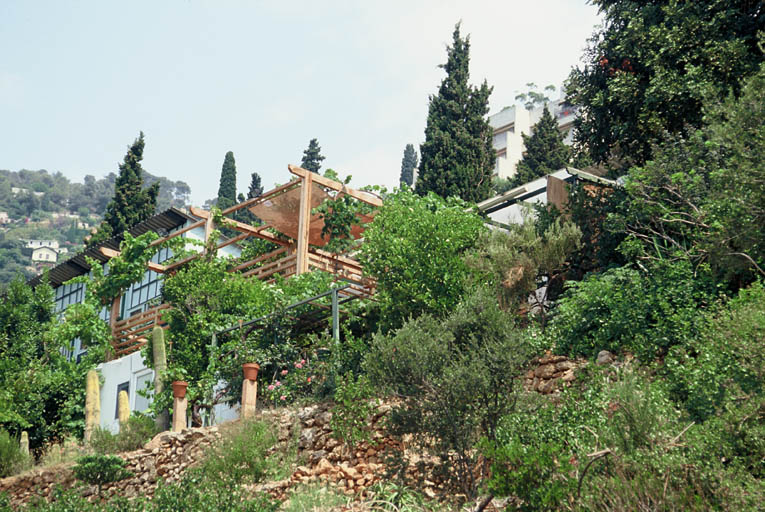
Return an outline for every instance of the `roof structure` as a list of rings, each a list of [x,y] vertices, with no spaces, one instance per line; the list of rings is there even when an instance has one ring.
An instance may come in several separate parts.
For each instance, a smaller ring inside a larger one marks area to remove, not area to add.
[[[123,237],[119,235],[81,252],[52,268],[48,272],[48,278],[51,286],[56,287],[75,277],[89,273],[91,268],[87,261],[88,257],[103,263],[111,259],[102,252],[102,248],[118,251]],[[138,224],[128,230],[131,235],[139,236],[149,231],[154,231],[162,235],[182,225],[188,220],[197,220],[181,210],[173,207]],[[28,284],[34,287],[42,282],[43,276],[39,275],[29,280]]]

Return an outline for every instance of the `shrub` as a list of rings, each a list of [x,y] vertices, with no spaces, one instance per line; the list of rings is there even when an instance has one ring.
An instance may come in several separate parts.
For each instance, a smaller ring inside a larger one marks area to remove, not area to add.
[[[476,294],[465,299],[450,316],[443,320],[424,315],[407,323],[394,334],[387,336],[379,335],[374,338],[365,365],[373,382],[379,383],[382,389],[402,397],[404,401],[391,412],[392,433],[399,435],[411,434],[422,449],[431,451],[440,457],[444,474],[460,487],[463,494],[473,497],[479,484],[475,471],[477,460],[473,446],[481,435],[493,440],[501,417],[513,409],[518,388],[517,381],[528,358],[529,346],[523,332],[514,325],[511,317],[501,311],[491,290],[479,290]]]
[[[111,455],[90,455],[79,458],[77,463],[73,468],[74,477],[91,485],[96,485],[99,497],[101,494],[103,485],[125,479],[134,475],[129,471],[125,469],[125,461],[118,457]]]
[[[110,454],[136,450],[141,448],[147,442],[157,433],[154,421],[146,416],[134,415],[129,418],[127,423],[120,426],[120,432],[116,435],[105,429],[95,428],[91,436],[90,445],[97,454]]]
[[[12,437],[9,433],[4,430],[0,429],[0,478],[12,475],[24,470],[31,465],[31,460],[21,452],[18,440]]]
[[[703,317],[698,312],[712,297],[712,287],[700,272],[697,276],[686,262],[656,264],[647,273],[627,267],[612,269],[600,274],[591,276],[580,282],[572,282],[554,310],[548,333],[558,352],[576,356],[594,357],[601,349],[616,352],[632,352],[642,360],[647,361],[664,354],[670,347],[694,338],[703,330]]]
[[[277,441],[269,424],[252,420],[241,421],[227,427],[221,440],[213,447],[208,450],[199,468],[200,474],[210,481],[226,481],[254,483],[264,480],[272,466],[268,453]]]
[[[371,433],[368,428],[369,420],[375,409],[375,401],[372,401],[373,389],[366,376],[360,376],[355,379],[353,375],[349,374],[344,377],[339,377],[334,397],[335,405],[332,410],[331,427],[333,432],[333,436],[342,440],[350,447],[352,452],[356,443],[363,441],[370,441]]]

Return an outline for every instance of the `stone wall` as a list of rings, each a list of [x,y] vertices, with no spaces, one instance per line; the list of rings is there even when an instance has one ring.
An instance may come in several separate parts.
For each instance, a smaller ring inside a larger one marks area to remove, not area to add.
[[[131,478],[103,486],[104,494],[118,493],[129,497],[138,495],[152,496],[156,488],[158,479],[163,478],[169,482],[178,480],[185,469],[200,458],[205,448],[220,436],[218,426],[189,429],[179,433],[167,432],[159,434],[140,450],[120,454],[121,458],[127,462],[126,467],[135,475]],[[0,491],[8,494],[13,505],[26,503],[36,496],[49,498],[58,485],[65,489],[83,485],[75,480],[72,470],[73,462],[39,469],[35,469],[17,476],[0,479]],[[83,494],[87,496],[94,494],[94,489],[85,489]]]
[[[533,362],[533,368],[527,372],[525,376],[524,385],[527,390],[533,390],[543,394],[550,394],[555,393],[568,386],[575,380],[575,370],[586,365],[587,361],[575,361],[570,359],[565,356],[558,356],[548,353]]]

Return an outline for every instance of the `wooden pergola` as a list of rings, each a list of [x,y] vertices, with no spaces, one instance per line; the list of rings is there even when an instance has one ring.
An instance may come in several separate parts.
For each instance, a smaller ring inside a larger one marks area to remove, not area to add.
[[[343,254],[335,254],[321,249],[330,241],[322,237],[323,219],[311,211],[327,200],[347,195],[375,208],[382,206],[381,199],[371,193],[353,189],[341,183],[299,167],[288,165],[292,180],[257,197],[244,201],[222,211],[225,227],[239,233],[231,238],[215,241],[214,251],[252,237],[275,243],[279,248],[250,260],[239,263],[230,270],[247,276],[269,281],[280,275],[286,278],[316,269],[331,273],[337,280],[349,285],[343,287],[341,293],[346,296],[367,297],[374,293],[376,283],[372,278],[364,276],[362,266],[354,257],[358,244]],[[154,325],[164,326],[160,314],[170,306],[162,304],[136,316],[116,321],[120,306],[119,296],[112,305],[112,322],[114,356],[127,355],[141,348]],[[210,247],[210,237],[216,226],[211,212],[193,206],[189,212],[200,220],[155,241],[152,245],[157,245],[203,226],[205,247]],[[148,268],[159,273],[171,273],[204,253],[199,253],[168,265],[149,263]],[[230,218],[233,213],[245,208],[263,221],[263,225],[255,226]],[[360,240],[366,224],[372,220],[374,214],[358,216],[358,225],[353,226],[352,237]],[[118,251],[102,247],[101,252],[108,257],[119,255]]]

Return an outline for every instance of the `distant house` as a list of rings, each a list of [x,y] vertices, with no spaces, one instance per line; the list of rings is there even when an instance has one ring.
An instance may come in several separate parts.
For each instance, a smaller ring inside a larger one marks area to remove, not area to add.
[[[26,193],[30,193],[36,196],[37,197],[41,197],[45,194],[42,192],[38,192],[30,190],[30,189],[18,187],[11,187],[11,191],[13,195],[17,195]]]
[[[59,242],[56,240],[27,240],[25,247],[29,249],[34,249],[38,248],[47,247],[58,251],[59,247]]]
[[[58,251],[51,247],[46,246],[43,246],[32,249],[32,254],[31,258],[33,263],[56,263],[58,256]]]

